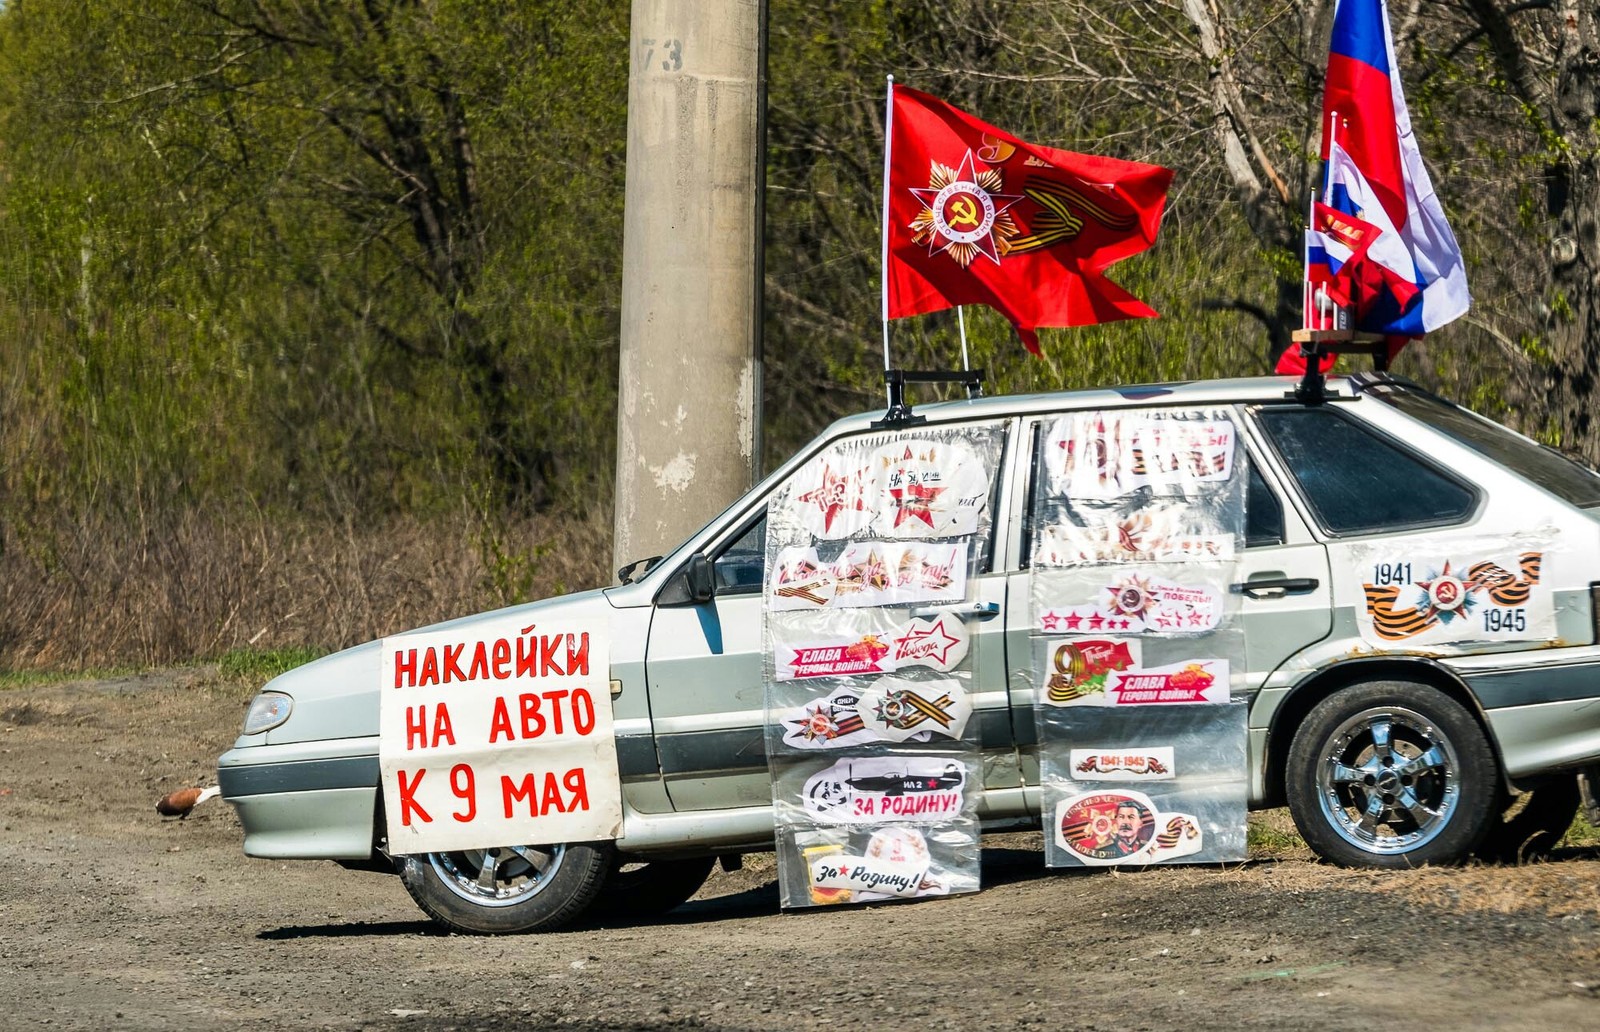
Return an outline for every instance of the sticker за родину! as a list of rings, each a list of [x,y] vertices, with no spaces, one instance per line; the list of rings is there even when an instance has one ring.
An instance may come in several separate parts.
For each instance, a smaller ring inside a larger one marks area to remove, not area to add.
[[[963,813],[966,772],[964,764],[942,757],[891,756],[842,759],[808,778],[802,795],[805,808],[819,822],[829,824],[873,824],[893,821],[934,823],[959,818]]]

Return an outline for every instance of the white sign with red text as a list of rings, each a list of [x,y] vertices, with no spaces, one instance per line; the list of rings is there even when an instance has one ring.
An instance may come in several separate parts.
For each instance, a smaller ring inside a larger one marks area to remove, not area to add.
[[[460,629],[409,633],[382,641],[379,758],[390,852],[401,854],[615,839],[621,825],[621,798],[609,692],[609,644],[604,620],[543,619],[524,613]]]

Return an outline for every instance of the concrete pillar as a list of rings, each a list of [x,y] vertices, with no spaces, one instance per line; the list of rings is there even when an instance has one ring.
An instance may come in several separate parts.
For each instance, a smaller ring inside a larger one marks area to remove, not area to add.
[[[614,552],[617,564],[669,551],[750,486],[755,467],[760,387],[760,131],[764,0],[632,0]]]

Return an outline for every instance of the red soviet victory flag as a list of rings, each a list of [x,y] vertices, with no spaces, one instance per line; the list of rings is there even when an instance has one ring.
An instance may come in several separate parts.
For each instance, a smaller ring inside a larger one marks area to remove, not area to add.
[[[1153,309],[1104,277],[1104,269],[1154,243],[1173,172],[1158,166],[1028,144],[928,94],[892,84],[885,230],[884,319],[899,318],[967,304],[987,304],[1012,322],[1029,351],[1039,354],[1036,326],[1066,327],[1157,315]]]

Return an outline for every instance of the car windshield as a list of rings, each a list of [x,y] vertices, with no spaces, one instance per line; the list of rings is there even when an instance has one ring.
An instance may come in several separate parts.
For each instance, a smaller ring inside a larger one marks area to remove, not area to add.
[[[1390,404],[1523,477],[1534,484],[1576,506],[1587,508],[1600,507],[1600,475],[1558,452],[1469,411],[1416,388],[1393,384],[1380,384],[1368,389],[1368,393]]]

